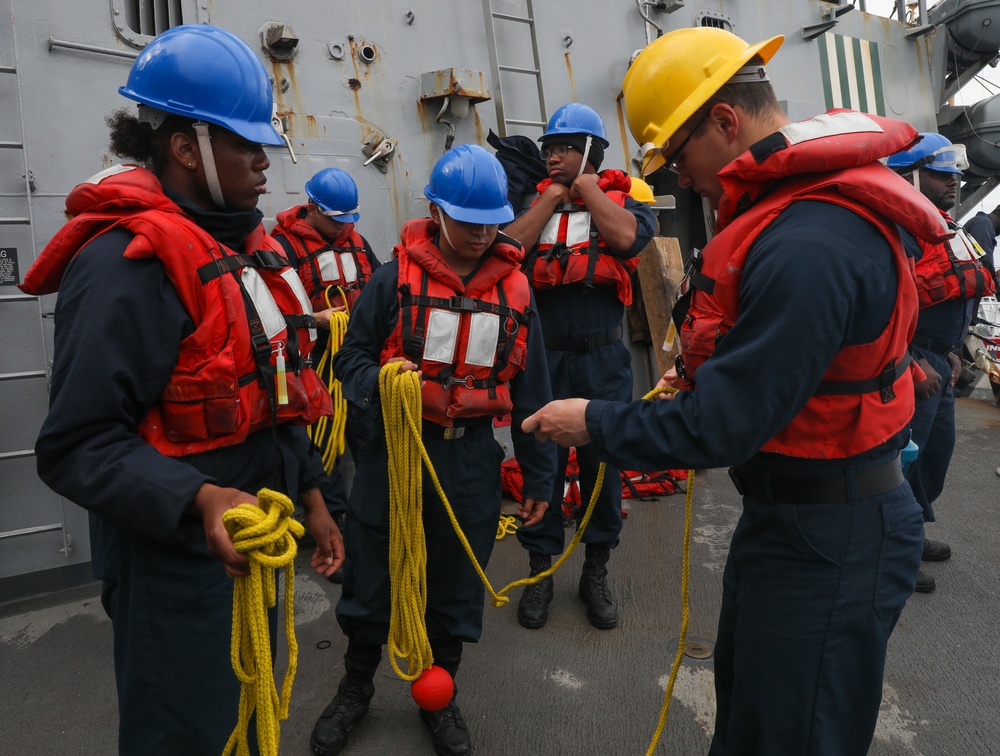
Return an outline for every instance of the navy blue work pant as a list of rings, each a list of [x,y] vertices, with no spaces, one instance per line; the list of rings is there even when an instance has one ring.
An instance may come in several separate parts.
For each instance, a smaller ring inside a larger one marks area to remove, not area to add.
[[[880,708],[887,641],[914,587],[922,550],[923,528],[921,513],[906,482],[891,492],[863,500],[836,504],[775,504],[744,498],[744,510],[733,536],[726,567],[715,657],[717,720],[709,756],[863,756],[868,753]]]
[[[628,348],[619,340],[587,352],[546,350],[553,399],[579,398],[629,402],[632,397],[631,357]],[[530,527],[518,527],[517,539],[528,551],[550,555],[561,554],[564,548],[565,530],[562,519],[562,502],[565,491],[565,471],[568,459],[568,450],[559,446],[556,478],[548,507],[540,522]],[[583,543],[616,548],[622,527],[620,471],[608,464],[592,517],[582,538]],[[578,515],[579,520],[590,502],[601,459],[590,445],[575,449],[580,471],[581,506]]]
[[[348,639],[364,645],[384,645],[388,636],[390,614],[388,454],[384,437],[372,440],[357,456],[357,469],[349,502],[345,537],[346,555],[342,593],[336,608],[336,617]],[[425,433],[423,440],[448,501],[481,566],[485,569],[495,544],[501,501],[500,466],[505,454],[493,435],[491,424],[466,429],[464,437],[448,440]],[[481,634],[485,590],[450,522],[446,511],[425,469],[423,480],[423,522],[427,550],[427,597],[426,626],[429,639],[477,642]]]
[[[102,602],[113,623],[115,669],[119,706],[119,754],[131,756],[219,756],[237,723],[241,685],[232,668],[230,654],[234,581],[211,555],[179,549],[135,535],[91,515],[96,550],[101,554]],[[276,640],[275,614],[272,610],[269,623],[273,650]],[[249,732],[256,753],[255,724],[251,720]],[[192,522],[191,532],[203,525]]]
[[[915,496],[923,510],[925,523],[936,521],[933,505],[942,492],[955,445],[955,400],[953,390],[950,384],[951,366],[946,356],[914,348],[914,357],[924,357],[941,376],[943,384],[937,393],[926,399],[917,399],[914,415],[911,421],[911,439],[919,448],[918,457],[910,465],[907,476]]]

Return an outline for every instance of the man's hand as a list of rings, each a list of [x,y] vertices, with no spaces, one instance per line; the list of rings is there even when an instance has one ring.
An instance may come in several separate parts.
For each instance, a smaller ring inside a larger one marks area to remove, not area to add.
[[[201,486],[188,511],[202,519],[209,552],[222,563],[227,573],[233,578],[250,575],[249,559],[235,550],[232,540],[222,521],[223,513],[244,503],[248,503],[258,507],[257,496],[232,488],[226,488],[207,483]]]
[[[925,379],[914,384],[915,395],[918,399],[925,400],[937,393],[940,389],[942,384],[942,378],[927,361],[925,358],[918,358],[917,363],[926,376]]]
[[[522,424],[522,432],[531,433],[540,441],[552,440],[564,447],[579,447],[590,443],[591,439],[586,427],[585,413],[589,400],[577,398],[552,401],[535,413],[524,420]]]
[[[598,185],[599,175],[595,173],[583,173],[575,178],[569,190],[569,195],[574,198],[587,198],[586,192],[592,189],[603,194]]]
[[[655,388],[669,388],[680,389],[680,379],[675,368],[670,368],[663,374],[656,384]],[[654,396],[658,400],[671,400],[675,397],[675,392],[665,392]]]
[[[960,358],[956,353],[949,352],[947,356],[951,369],[950,385],[953,387],[961,374],[962,367]]]
[[[534,499],[526,498],[514,515],[523,520],[523,526],[528,526],[533,525],[540,521],[548,507],[548,501],[539,501]]]
[[[345,554],[343,536],[328,510],[319,488],[314,488],[302,493],[301,500],[305,514],[307,528],[317,542],[317,547],[310,560],[310,566],[318,573],[328,577],[339,569],[344,560]]]

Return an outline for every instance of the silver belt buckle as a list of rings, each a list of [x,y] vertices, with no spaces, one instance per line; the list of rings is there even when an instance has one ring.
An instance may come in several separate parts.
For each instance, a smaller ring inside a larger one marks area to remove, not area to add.
[[[465,432],[465,427],[448,427],[444,429],[443,439],[450,440],[461,438]]]

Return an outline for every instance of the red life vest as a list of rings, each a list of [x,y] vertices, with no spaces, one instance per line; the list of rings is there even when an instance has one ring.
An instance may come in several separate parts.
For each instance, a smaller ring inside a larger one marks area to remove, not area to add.
[[[409,221],[402,228],[401,243],[393,249],[399,268],[400,311],[394,330],[382,348],[381,362],[402,355],[419,366],[424,380],[422,392],[424,419],[450,428],[458,418],[497,417],[510,413],[512,406],[508,382],[526,366],[528,325],[534,314],[530,307],[530,288],[519,268],[523,250],[512,241],[500,234],[467,284],[444,260],[432,239],[439,226],[429,218]]]
[[[980,261],[983,250],[946,212],[938,210],[956,236],[943,243],[930,243],[918,240],[924,255],[914,264],[919,303],[921,309],[949,300],[958,299],[969,299],[994,294],[996,290],[992,277]]]
[[[291,243],[297,259],[295,263],[301,280],[316,311],[327,309],[331,306],[327,299],[328,293],[332,300],[336,287],[342,288],[347,297],[348,308],[352,307],[372,272],[363,239],[350,223],[350,229],[335,242],[331,243],[305,220],[306,205],[300,205],[281,212],[277,216],[277,223],[272,232],[273,237],[283,236]]]
[[[915,329],[917,301],[911,263],[905,255],[896,224],[906,228],[919,238],[940,240],[951,235],[929,201],[877,160],[912,144],[918,133],[903,122],[845,111],[832,111],[815,119],[785,127],[727,165],[719,175],[723,188],[716,234],[703,251],[700,272],[689,278],[694,291],[680,330],[682,353],[680,366],[691,389],[698,369],[738,318],[740,278],[747,253],[765,228],[794,201],[824,201],[850,209],[876,226],[890,244],[897,273],[897,294],[893,312],[883,333],[874,342],[842,348],[829,367],[818,390],[792,422],[765,444],[762,450],[800,458],[833,459],[856,455],[888,440],[909,422],[914,408],[913,375],[908,368],[908,345]]]
[[[159,258],[195,328],[182,342],[177,363],[159,399],[139,425],[139,435],[166,456],[182,456],[241,443],[249,434],[277,423],[311,424],[322,415],[333,413],[330,395],[307,361],[316,336],[307,295],[277,244],[260,226],[248,237],[240,254],[220,244],[164,195],[157,177],[138,166],[118,166],[94,177],[68,194],[66,206],[72,218],[53,238],[26,275],[22,290],[38,295],[57,291],[68,262],[91,240],[117,227],[135,234],[124,253],[128,259]],[[275,388],[278,347],[286,364],[287,403],[281,404]]]
[[[632,300],[630,274],[638,267],[639,255],[624,259],[606,252],[609,247],[601,236],[582,200],[578,199],[572,203],[559,206],[543,227],[537,244],[526,260],[523,267],[534,289],[549,289],[560,285],[581,284],[589,288],[600,285],[615,286],[619,300],[628,307]],[[598,186],[618,205],[624,207],[632,180],[619,170],[604,170],[599,175]],[[552,184],[551,179],[546,178],[536,186],[540,196]]]

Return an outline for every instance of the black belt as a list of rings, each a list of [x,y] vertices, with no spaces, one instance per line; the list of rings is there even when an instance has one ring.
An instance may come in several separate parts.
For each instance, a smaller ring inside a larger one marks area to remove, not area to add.
[[[492,427],[493,421],[492,417],[488,418],[477,418],[464,421],[459,421],[453,426],[449,427],[440,425],[430,421],[424,420],[422,424],[422,435],[429,437],[450,440],[461,438],[468,432],[488,427]]]
[[[770,503],[842,503],[864,499],[886,493],[901,485],[904,480],[898,455],[891,460],[877,467],[853,473],[853,467],[838,475],[824,476],[790,476],[776,475],[763,468],[744,465],[731,467],[728,472],[739,493],[747,497]]]
[[[954,345],[946,345],[928,338],[919,336],[914,336],[911,340],[910,345],[940,355],[945,355],[952,351]]]
[[[617,328],[607,332],[580,339],[561,339],[547,334],[543,334],[546,349],[575,352],[589,352],[599,347],[621,339],[623,332],[623,328],[620,324]]]

